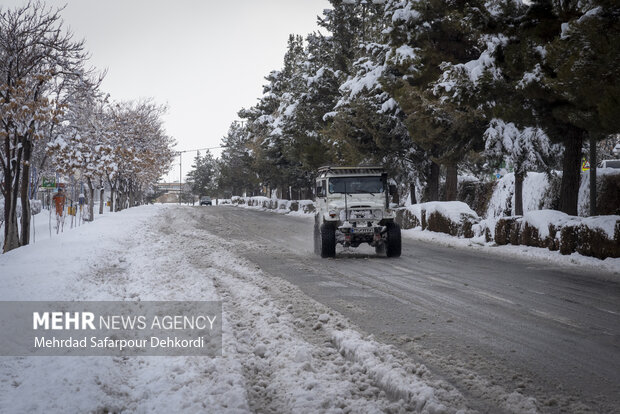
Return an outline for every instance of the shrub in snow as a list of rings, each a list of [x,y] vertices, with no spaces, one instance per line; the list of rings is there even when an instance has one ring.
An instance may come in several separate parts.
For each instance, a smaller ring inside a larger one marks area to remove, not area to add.
[[[39,214],[42,210],[42,201],[40,200],[30,200],[31,209],[31,213],[34,215]]]
[[[522,218],[521,216],[516,217],[505,217],[498,220],[495,227],[494,238],[496,245],[518,244],[520,229]]]
[[[419,227],[421,227],[421,223],[418,219],[416,215],[411,212],[408,208],[401,208],[396,211],[396,217],[395,219],[397,224],[403,229],[409,229]]]
[[[497,184],[497,181],[483,182],[476,180],[471,180],[461,179],[464,177],[459,177],[457,199],[464,202],[474,210],[479,216],[483,216],[487,211],[491,197]]]
[[[523,217],[507,217],[499,219],[496,224],[494,240],[497,245],[520,244],[535,247],[547,248],[551,250],[558,250],[563,254],[571,254],[577,252],[583,255],[604,259],[608,257],[620,257],[620,216],[612,215],[582,218],[568,215],[562,212],[551,210],[528,211]]]
[[[576,251],[582,255],[595,257],[602,259],[609,257],[615,258],[620,257],[620,216],[604,216],[590,217],[579,220],[573,220],[563,227],[561,231],[560,253],[564,254],[570,254]]]
[[[620,214],[620,169],[606,168],[597,168],[597,213],[603,215]],[[579,191],[578,212],[580,216],[589,216],[590,190],[590,171],[582,173]]]
[[[307,214],[314,213],[316,210],[315,206],[313,201],[309,200],[300,200],[299,203],[302,207],[302,211]]]
[[[403,228],[411,228],[421,226],[422,230],[426,230],[445,233],[455,236],[460,236],[470,238],[474,236],[473,229],[473,225],[479,223],[479,216],[466,204],[459,201],[450,201],[448,202],[431,202],[412,205],[399,210],[399,211],[406,210],[401,213],[397,211],[397,223]]]
[[[231,198],[231,203],[234,205],[246,205],[250,207],[256,207],[269,210],[277,210],[281,212],[294,212],[301,211],[306,214],[310,214],[315,212],[314,202],[311,200],[300,200],[296,201],[277,199],[273,199],[261,196],[245,197],[235,196]]]
[[[551,250],[558,250],[560,242],[560,232],[563,226],[572,220],[571,216],[559,211],[551,210],[539,210],[525,213],[523,220],[521,240],[521,244],[536,247],[545,247]]]

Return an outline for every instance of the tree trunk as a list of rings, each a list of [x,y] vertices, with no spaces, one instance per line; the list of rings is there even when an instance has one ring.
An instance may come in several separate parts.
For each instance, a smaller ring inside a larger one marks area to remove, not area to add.
[[[20,245],[24,246],[29,244],[30,236],[30,226],[31,212],[29,196],[30,170],[30,162],[24,162],[22,167],[21,194],[22,213],[21,218],[21,232]],[[29,161],[31,157],[32,147],[32,143],[27,139],[22,139],[23,151],[23,158],[25,161]]]
[[[5,253],[16,248],[20,247],[19,241],[18,226],[16,213],[13,208],[7,208],[8,215],[5,212],[5,239],[4,243],[3,252]]]
[[[447,164],[446,178],[445,187],[445,197],[446,201],[452,201],[456,200],[457,196],[458,173],[456,164]]]
[[[110,212],[114,212],[114,203],[115,191],[114,187],[111,187],[110,194],[110,203],[109,210]]]
[[[3,251],[5,253],[16,248],[20,247],[19,231],[17,217],[17,204],[19,184],[19,179],[21,171],[20,168],[22,157],[22,148],[18,149],[13,160],[10,155],[15,153],[9,149],[9,142],[7,138],[5,142],[5,154],[7,154],[7,167],[5,171],[4,182],[5,210],[5,235]],[[12,170],[11,166],[15,167]]]
[[[515,193],[514,191],[515,199],[515,215],[519,216],[523,216],[523,183],[525,176],[524,172],[515,172]]]
[[[99,212],[100,215],[103,214],[104,205],[104,201],[105,189],[102,181],[101,183],[100,192]]]
[[[410,192],[411,204],[417,204],[416,191],[415,183],[410,183]]]
[[[590,170],[589,174],[590,182],[590,216],[597,216],[597,190],[596,186],[597,178],[597,160],[596,141],[596,137],[591,133],[589,138],[590,144]]]
[[[438,164],[432,161],[430,168],[430,172],[428,182],[428,201],[438,201],[439,197],[439,181],[440,169]]]
[[[91,178],[89,177],[87,178],[88,196],[88,204],[89,206],[88,217],[87,221],[91,221],[91,223],[94,219],[94,189]]]
[[[563,158],[563,172],[561,184],[559,210],[570,215],[576,216],[578,212],[578,191],[580,183],[580,172],[583,137],[583,130],[571,126],[566,133],[564,157]]]

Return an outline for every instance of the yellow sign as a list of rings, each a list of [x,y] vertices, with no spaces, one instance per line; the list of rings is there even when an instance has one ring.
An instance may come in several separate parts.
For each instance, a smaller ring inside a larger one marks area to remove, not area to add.
[[[585,172],[590,170],[590,164],[589,162],[584,160],[582,163],[582,172]]]

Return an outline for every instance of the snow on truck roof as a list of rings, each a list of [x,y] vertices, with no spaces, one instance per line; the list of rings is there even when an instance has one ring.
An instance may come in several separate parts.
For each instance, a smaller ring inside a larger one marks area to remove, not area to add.
[[[318,176],[322,177],[338,175],[382,175],[385,171],[382,167],[370,166],[355,167],[351,166],[339,167],[327,166],[318,168]]]

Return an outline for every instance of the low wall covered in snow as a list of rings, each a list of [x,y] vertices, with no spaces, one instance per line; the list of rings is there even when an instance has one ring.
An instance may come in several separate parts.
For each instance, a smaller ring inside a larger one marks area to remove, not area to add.
[[[297,212],[305,214],[310,214],[315,212],[315,207],[312,200],[290,200],[274,199],[262,196],[246,197],[232,196],[231,201],[232,205],[253,207],[267,210],[271,210],[288,213],[291,212]]]
[[[525,213],[523,217],[505,217],[498,220],[495,229],[493,238],[496,244],[501,245],[511,244],[547,248],[551,250],[558,250],[563,254],[570,254],[576,252],[586,256],[596,257],[600,259],[620,257],[620,216],[616,215],[589,217],[585,218],[573,216],[554,210],[540,210]]]

